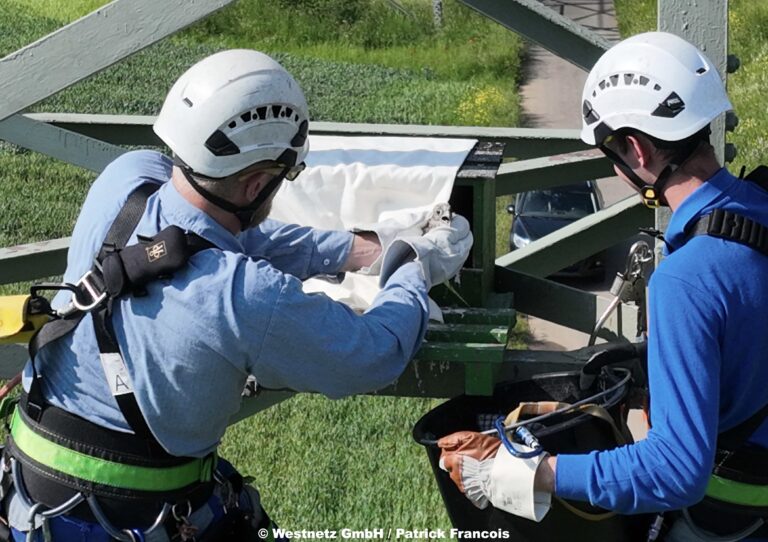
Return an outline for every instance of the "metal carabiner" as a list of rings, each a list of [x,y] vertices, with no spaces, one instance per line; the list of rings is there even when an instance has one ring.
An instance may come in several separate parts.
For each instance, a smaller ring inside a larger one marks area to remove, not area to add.
[[[626,262],[625,271],[622,275],[628,280],[638,279],[643,273],[642,265],[653,260],[653,253],[648,244],[644,241],[636,241],[631,247],[628,254]]]
[[[125,530],[120,530],[111,523],[101,508],[95,495],[91,494],[86,499],[90,509],[97,521],[111,537],[116,539],[121,542],[138,542],[133,532]]]
[[[515,429],[515,435],[523,441],[532,450],[527,452],[517,450],[509,439],[506,434],[507,429],[504,426],[504,416],[499,416],[494,423],[496,429],[502,442],[509,453],[514,457],[524,459],[535,457],[545,452],[534,435],[524,426],[520,426]]]

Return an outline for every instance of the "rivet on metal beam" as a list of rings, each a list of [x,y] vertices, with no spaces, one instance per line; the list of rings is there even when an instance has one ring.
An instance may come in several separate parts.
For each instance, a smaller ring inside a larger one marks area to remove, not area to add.
[[[739,123],[739,119],[735,112],[731,111],[727,111],[725,117],[725,130],[731,132],[735,130]]]
[[[738,154],[738,151],[736,145],[732,143],[726,143],[724,151],[724,160],[729,163],[734,161]]]
[[[726,69],[727,73],[734,73],[740,68],[741,64],[740,60],[738,56],[731,54],[727,54],[727,60]]]

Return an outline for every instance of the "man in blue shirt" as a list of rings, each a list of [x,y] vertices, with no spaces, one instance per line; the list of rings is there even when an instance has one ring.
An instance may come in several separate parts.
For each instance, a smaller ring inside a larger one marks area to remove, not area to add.
[[[583,91],[583,140],[602,149],[615,165],[616,173],[639,192],[648,206],[668,205],[673,213],[665,235],[666,257],[653,275],[649,288],[648,382],[650,393],[650,430],[645,440],[608,451],[542,458],[528,470],[530,487],[626,514],[681,510],[666,540],[685,541],[708,540],[711,535],[766,536],[766,529],[754,532],[768,515],[765,471],[768,428],[763,411],[735,448],[723,449],[723,434],[760,414],[768,400],[768,332],[768,280],[768,256],[743,243],[749,235],[737,242],[695,232],[698,221],[717,210],[736,213],[754,222],[755,237],[768,220],[768,193],[756,183],[736,178],[718,163],[709,140],[709,123],[732,108],[716,68],[698,49],[675,35],[655,32],[628,38],[605,53],[591,70]],[[503,510],[505,470],[500,466],[485,480],[489,500]],[[453,444],[445,451],[443,461],[457,483],[462,481],[462,457]],[[477,447],[488,457],[488,441]],[[490,460],[498,466],[503,449]],[[722,472],[737,473],[735,482]]]
[[[4,504],[16,537],[36,526],[58,540],[168,540],[259,540],[269,523],[254,492],[225,461],[216,464],[215,451],[232,415],[238,411],[246,378],[254,374],[260,387],[319,392],[333,398],[377,390],[396,380],[421,344],[428,323],[427,289],[457,273],[473,244],[467,221],[460,217],[423,235],[394,241],[400,249],[383,256],[382,291],[362,316],[325,296],[303,294],[301,281],[311,276],[334,275],[374,265],[382,259],[382,248],[376,234],[316,230],[266,220],[273,196],[283,180],[292,180],[301,172],[308,149],[308,109],[302,92],[293,78],[272,58],[251,50],[233,50],[214,54],[187,70],[170,91],[153,129],[174,153],[174,160],[154,151],[128,152],[110,164],[92,185],[72,235],[64,282],[75,284],[93,267],[94,254],[115,249],[102,244],[121,210],[141,185],[154,185],[127,245],[135,245],[175,226],[204,245],[175,273],[148,282],[142,295],[123,295],[110,300],[106,331],[99,331],[98,309],[87,313],[72,332],[43,346],[24,374],[25,393],[14,418],[6,465],[19,474]],[[51,306],[68,311],[72,293],[59,292]],[[146,245],[149,261],[165,256],[166,244]],[[116,347],[111,351],[101,343],[112,334]],[[44,404],[36,405],[32,397],[37,385]],[[106,278],[106,260],[100,260]]]

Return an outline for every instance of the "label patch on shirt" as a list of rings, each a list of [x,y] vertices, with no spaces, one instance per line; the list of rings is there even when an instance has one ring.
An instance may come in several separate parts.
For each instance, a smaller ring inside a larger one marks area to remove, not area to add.
[[[105,375],[111,392],[113,396],[117,396],[126,394],[133,393],[131,382],[124,361],[119,353],[100,353],[100,358]]]

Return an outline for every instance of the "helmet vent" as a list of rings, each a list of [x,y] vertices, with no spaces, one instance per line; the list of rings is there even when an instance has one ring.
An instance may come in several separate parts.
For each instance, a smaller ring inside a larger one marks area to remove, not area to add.
[[[236,121],[232,120],[228,125],[228,126],[230,129],[234,129],[235,128],[237,124]]]
[[[640,76],[639,80],[639,84],[642,86],[646,86],[650,81],[649,78],[648,78],[644,76]]]
[[[613,75],[609,77],[610,81],[612,86],[618,86],[619,77],[618,73],[617,75]]]
[[[708,71],[706,67],[702,67],[698,69],[697,68],[696,73],[700,75],[705,73]]]
[[[264,107],[260,107],[256,110],[258,118],[261,120],[265,120],[267,115],[267,108],[265,105]]]
[[[183,99],[183,103],[189,107],[193,107],[193,103],[189,98],[186,97]]]
[[[281,106],[277,105],[273,105],[272,107],[271,105],[272,113],[272,117],[275,118],[279,118],[280,113],[281,109]]]
[[[252,117],[252,115],[250,111],[247,111],[241,115],[241,120],[242,118],[243,122],[247,122],[251,121]]]
[[[634,78],[634,74],[630,73],[626,73],[628,74],[624,74],[624,84],[627,85],[631,85]]]
[[[654,89],[655,91],[659,91],[661,90],[661,86],[657,84],[654,85]]]

